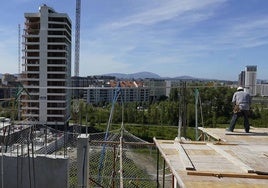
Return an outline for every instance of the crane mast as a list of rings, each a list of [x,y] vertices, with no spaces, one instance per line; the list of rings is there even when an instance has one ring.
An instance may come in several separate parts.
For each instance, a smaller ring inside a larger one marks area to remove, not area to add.
[[[20,24],[18,24],[18,76],[20,74],[21,70],[20,71],[21,64],[21,60],[20,62],[21,56],[21,52],[20,54],[21,51],[21,47],[20,49],[21,45],[21,39],[20,41],[21,37],[21,33],[19,32],[21,32],[20,28]]]
[[[79,64],[80,48],[80,21],[81,5],[81,0],[76,0],[76,19],[75,36],[75,61],[74,76],[78,77],[79,75]]]

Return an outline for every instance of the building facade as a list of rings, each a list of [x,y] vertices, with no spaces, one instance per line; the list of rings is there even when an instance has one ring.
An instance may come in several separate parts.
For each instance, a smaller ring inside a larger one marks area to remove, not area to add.
[[[71,54],[72,28],[71,21],[68,15],[64,13],[58,13],[53,9],[45,5],[41,5],[38,13],[24,13],[25,19],[23,49],[23,70],[20,78],[24,88],[28,90],[29,95],[23,94],[21,98],[22,111],[21,112],[22,118],[33,120],[36,124],[59,125],[67,125],[70,118],[71,90]]]
[[[254,66],[250,65],[252,66],[246,66],[244,71],[241,71],[238,78],[238,86],[240,86],[244,87],[246,92],[247,92],[252,96],[256,96],[267,97],[268,95],[268,86],[267,82],[261,83],[257,83],[257,66]]]
[[[257,84],[257,94],[262,97],[268,97],[268,84]]]
[[[149,101],[155,101],[159,99],[160,97],[165,96],[166,96],[166,84],[165,80],[161,79],[151,79],[149,78],[144,80],[144,86],[149,88],[150,91],[149,98],[150,96]]]
[[[257,80],[257,66],[246,66],[245,69],[245,86],[244,84],[245,89],[251,96],[255,96],[257,91],[257,86],[256,88]]]
[[[73,89],[72,90],[72,98],[75,99],[80,99],[84,98],[84,96],[87,91],[86,89],[82,89],[90,86],[101,87],[102,87],[108,82],[111,80],[115,80],[116,78],[113,76],[91,76],[83,77],[73,76],[75,77],[71,77],[71,84]]]
[[[150,91],[148,87],[144,87],[142,82],[130,81],[120,81],[120,93],[121,97],[117,100],[119,101],[123,100],[123,102],[148,102],[149,100],[149,95]],[[101,104],[105,105],[107,103],[112,103],[114,98],[115,92],[117,89],[117,82],[112,80],[103,85],[98,87],[94,86],[89,86],[87,90],[86,97],[86,99],[87,103],[96,104]]]
[[[16,76],[11,74],[7,74],[9,73],[3,75],[0,81],[0,101],[10,100],[14,98],[15,100],[20,84],[18,81]]]
[[[240,75],[239,73],[238,81],[238,85],[244,87],[245,87],[245,71],[241,71]]]

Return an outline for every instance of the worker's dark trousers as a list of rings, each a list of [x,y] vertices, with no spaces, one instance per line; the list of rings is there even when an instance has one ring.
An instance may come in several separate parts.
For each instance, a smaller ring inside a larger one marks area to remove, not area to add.
[[[248,110],[241,110],[240,112],[236,113],[233,114],[230,124],[229,131],[233,131],[235,127],[236,122],[238,118],[239,117],[243,116],[244,118],[244,126],[245,132],[249,132],[250,127],[248,117]]]

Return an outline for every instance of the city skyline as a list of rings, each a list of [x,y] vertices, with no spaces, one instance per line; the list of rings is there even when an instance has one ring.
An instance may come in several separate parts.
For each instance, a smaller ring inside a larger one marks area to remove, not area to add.
[[[239,72],[249,65],[254,65],[258,66],[257,79],[268,79],[268,66],[266,62],[268,58],[267,50],[268,46],[268,1],[262,0],[252,1],[248,0],[244,1],[210,0],[201,1],[195,0],[161,0],[157,1],[147,0],[115,0],[111,1],[97,0],[81,0],[80,63],[80,76],[97,75],[111,73],[124,73],[128,74],[146,71],[155,73],[163,77],[173,77],[186,75],[201,78],[206,78],[230,80],[237,80]],[[25,12],[37,12],[39,5],[46,4],[60,13],[67,13],[72,20],[73,28],[73,50],[74,48],[75,6],[75,0],[67,2],[52,0],[36,1],[22,0],[3,1],[1,8],[0,35],[1,40],[0,47],[1,62],[0,67],[0,73],[9,73],[13,74],[18,72],[18,24],[21,24],[21,33],[23,33]],[[74,74],[74,49],[72,54],[72,75]]]

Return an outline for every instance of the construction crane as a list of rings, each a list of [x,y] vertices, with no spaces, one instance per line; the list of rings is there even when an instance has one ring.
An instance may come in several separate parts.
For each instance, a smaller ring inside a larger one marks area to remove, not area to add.
[[[21,45],[21,34],[20,23],[18,26],[18,75],[19,75],[21,70],[20,69],[21,63],[20,59],[21,61],[21,52],[20,54],[21,51],[21,47],[20,49]]]
[[[75,65],[74,69],[75,73],[74,71],[74,76],[78,77],[79,75],[79,64],[80,48],[80,22],[81,6],[81,0],[76,0],[76,19],[75,36],[75,62],[74,67]]]
[[[74,86],[77,87],[79,86],[78,82],[79,72],[79,65],[80,47],[80,23],[81,5],[81,0],[76,0],[76,18],[75,35],[75,57],[74,62],[75,60],[74,67],[74,75],[76,79],[75,78]],[[74,90],[74,94],[75,98],[73,102],[73,106],[76,114],[78,114],[79,110],[79,90]]]

